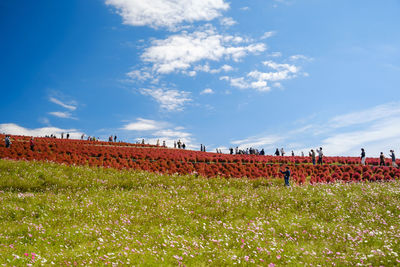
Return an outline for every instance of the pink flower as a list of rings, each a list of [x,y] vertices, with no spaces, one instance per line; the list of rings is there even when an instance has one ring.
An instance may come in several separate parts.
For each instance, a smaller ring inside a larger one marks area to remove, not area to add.
[[[281,257],[281,255],[277,255],[276,258],[279,260]]]
[[[249,256],[245,256],[244,258],[246,262],[247,261],[249,260]]]
[[[273,263],[271,263],[267,266],[270,267],[275,267],[275,264]]]

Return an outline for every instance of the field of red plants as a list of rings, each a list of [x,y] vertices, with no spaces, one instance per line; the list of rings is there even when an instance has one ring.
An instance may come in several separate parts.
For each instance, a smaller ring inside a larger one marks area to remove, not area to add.
[[[360,166],[358,157],[324,157],[324,166],[313,166],[310,157],[284,156],[286,157],[246,155],[230,155],[169,148],[148,145],[94,141],[58,139],[48,138],[35,138],[35,147],[33,152],[29,143],[30,137],[22,136],[11,136],[12,144],[10,148],[6,148],[4,144],[4,135],[0,135],[2,142],[0,149],[0,158],[23,160],[49,161],[71,165],[81,165],[100,166],[121,169],[136,169],[160,173],[197,174],[208,177],[220,176],[225,177],[241,177],[256,178],[263,177],[272,178],[281,177],[280,171],[283,165],[290,167],[292,174],[291,180],[299,184],[310,183],[327,183],[339,181],[349,182],[354,181],[378,181],[400,179],[400,170],[389,166],[389,158],[384,166],[379,167],[379,158],[367,158],[367,166]]]

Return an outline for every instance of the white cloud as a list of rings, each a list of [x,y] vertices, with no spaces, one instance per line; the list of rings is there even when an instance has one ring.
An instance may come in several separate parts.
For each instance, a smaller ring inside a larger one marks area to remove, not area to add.
[[[233,70],[233,67],[229,65],[225,64],[219,68],[215,69],[212,69],[208,63],[204,65],[199,65],[194,67],[194,71],[195,73],[199,71],[200,71],[213,74],[219,73],[223,71],[225,72],[229,72]],[[188,73],[189,75],[191,74],[189,73]]]
[[[206,94],[214,94],[214,92],[211,88],[207,88],[200,92],[201,95]]]
[[[76,110],[77,106],[76,108],[76,103],[73,101],[69,103],[65,103],[56,98],[52,97],[51,98],[50,96],[49,101],[58,105],[62,107],[72,111]]]
[[[238,23],[232,18],[230,17],[225,17],[221,19],[220,18],[220,23],[225,26],[232,26]]]
[[[270,57],[281,57],[282,55],[282,53],[280,52],[273,52],[267,55]]]
[[[240,8],[240,10],[245,11],[247,11],[251,9],[247,6]]]
[[[49,114],[56,117],[60,118],[71,119],[77,119],[73,117],[72,118],[72,114],[68,112],[64,112],[56,111],[55,112],[51,112],[47,113]]]
[[[186,132],[173,130],[169,129],[165,129],[158,131],[152,134],[155,136],[164,137],[168,137],[168,138],[172,137],[177,138],[188,138],[192,135],[191,134]]]
[[[286,64],[281,64],[271,61],[266,61],[262,64],[275,71],[263,72],[257,70],[249,72],[246,77],[241,77],[235,78],[227,76],[223,76],[219,79],[229,81],[231,86],[236,87],[240,89],[245,89],[250,88],[262,92],[270,91],[271,89],[269,83],[273,81],[272,86],[280,88],[282,87],[280,81],[291,79],[296,77],[300,70],[300,68],[294,65]]]
[[[63,129],[55,127],[47,127],[32,129],[25,128],[16,124],[12,123],[6,123],[4,124],[0,124],[0,132],[8,134],[17,135],[31,136],[38,137],[42,136],[41,137],[52,134],[59,135],[62,133],[69,133],[71,138],[74,139],[78,139],[81,137],[82,133],[75,129]]]
[[[106,0],[106,4],[114,7],[118,10],[118,14],[123,18],[124,24],[135,26],[149,26],[155,28],[163,27],[174,30],[179,26],[185,23],[192,23],[198,21],[210,21],[217,17],[221,16],[221,12],[227,10],[230,5],[223,0],[153,0],[149,1],[139,0]]]
[[[276,35],[276,31],[267,31],[269,32],[265,32],[262,36],[261,38],[262,40],[267,39]]]
[[[144,81],[149,80],[153,78],[153,76],[150,71],[143,69],[145,70],[134,70],[130,72],[129,71],[126,75],[130,78],[134,80],[143,82]]]
[[[136,122],[129,123],[123,126],[122,130],[137,131],[146,131],[157,130],[161,128],[166,124],[162,122],[157,122],[157,121],[140,118],[138,118]]]
[[[377,106],[370,109],[365,110],[337,116],[331,119],[330,123],[331,127],[337,128],[351,126],[353,125],[369,123],[374,121],[383,119],[389,117],[400,116],[400,103],[387,103],[389,104],[381,105]]]
[[[184,109],[184,105],[188,102],[192,101],[193,100],[189,97],[190,93],[185,91],[171,90],[158,88],[160,89],[142,89],[141,88],[140,93],[144,95],[148,95],[152,97],[159,103],[161,108],[167,111],[181,111]]]
[[[161,74],[166,74],[177,71],[184,71],[188,69],[195,63],[202,61],[219,61],[222,59],[230,59],[237,61],[249,54],[256,54],[266,50],[265,44],[259,43],[253,43],[236,46],[234,44],[248,43],[248,41],[239,36],[223,35],[216,33],[212,27],[203,31],[198,31],[191,33],[183,32],[179,34],[173,35],[163,40],[154,40],[151,46],[145,50],[141,57],[143,61],[152,65],[155,72]]]
[[[239,146],[239,148],[251,148],[249,147],[256,148],[261,148],[265,146],[270,147],[283,139],[282,138],[281,136],[269,135],[270,136],[256,137],[251,137],[241,140],[237,140],[230,142],[234,145]]]
[[[301,54],[297,55],[294,55],[289,57],[290,60],[295,61],[301,60],[308,61],[312,61],[313,59],[308,57],[304,55],[300,55]]]

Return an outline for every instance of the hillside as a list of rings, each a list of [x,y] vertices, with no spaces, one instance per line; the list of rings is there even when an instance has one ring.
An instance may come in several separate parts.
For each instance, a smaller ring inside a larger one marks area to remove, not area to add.
[[[13,143],[10,148],[5,148],[3,143],[0,147],[0,158],[48,161],[73,165],[84,165],[109,167],[119,169],[134,169],[167,174],[197,174],[208,177],[222,176],[220,177],[274,178],[279,176],[284,164],[290,167],[293,181],[299,184],[310,183],[328,183],[338,181],[376,181],[400,179],[400,170],[389,166],[391,161],[386,158],[386,166],[379,166],[379,158],[367,158],[367,166],[361,166],[359,157],[324,157],[324,166],[313,166],[310,157],[298,157],[287,156],[283,157],[252,155],[229,155],[170,148],[157,146],[123,143],[43,138],[35,138],[34,152],[30,150],[29,141],[30,137],[22,136],[12,136]],[[4,136],[0,136],[0,140],[4,140]]]
[[[45,264],[68,265],[100,265],[104,264],[141,265],[177,265],[198,266],[211,265],[220,266],[237,264],[280,265],[354,265],[359,264],[363,266],[394,265],[399,264],[400,210],[400,185],[398,181],[380,183],[376,182],[294,186],[284,189],[282,179],[228,179],[216,178],[206,179],[194,176],[160,175],[144,172],[60,165],[47,163],[0,160],[0,196],[2,205],[0,211],[0,262],[7,265]]]

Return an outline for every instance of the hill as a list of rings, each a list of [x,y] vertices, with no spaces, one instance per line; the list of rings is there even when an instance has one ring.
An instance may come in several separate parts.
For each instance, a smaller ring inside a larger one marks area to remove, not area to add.
[[[310,183],[329,183],[339,181],[376,181],[400,179],[400,170],[389,166],[390,162],[386,159],[386,166],[379,166],[379,158],[367,158],[367,166],[361,166],[359,157],[324,157],[324,164],[320,166],[313,166],[310,157],[288,156],[284,157],[251,155],[236,155],[220,154],[179,149],[175,149],[159,146],[124,143],[91,141],[47,138],[35,138],[34,152],[30,148],[29,141],[30,137],[20,136],[12,136],[13,144],[8,149],[4,145],[0,146],[0,158],[49,161],[71,165],[84,165],[109,167],[119,169],[132,169],[143,170],[158,173],[175,174],[196,174],[208,177],[222,176],[220,177],[274,178],[280,176],[280,171],[284,165],[290,167],[293,181],[299,184]],[[5,138],[1,135],[0,140]]]

